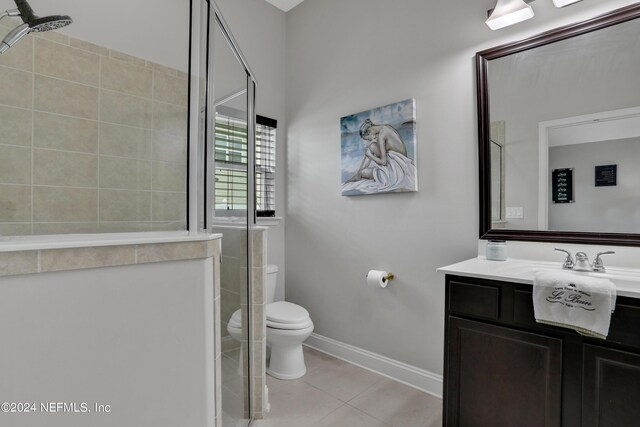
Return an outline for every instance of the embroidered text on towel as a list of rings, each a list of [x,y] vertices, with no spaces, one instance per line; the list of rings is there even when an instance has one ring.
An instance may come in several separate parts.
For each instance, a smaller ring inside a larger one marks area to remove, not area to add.
[[[570,283],[566,286],[557,287],[553,289],[550,295],[545,298],[547,302],[552,303],[561,304],[569,308],[579,308],[588,311],[596,311],[591,300],[591,294],[577,289],[575,284]]]

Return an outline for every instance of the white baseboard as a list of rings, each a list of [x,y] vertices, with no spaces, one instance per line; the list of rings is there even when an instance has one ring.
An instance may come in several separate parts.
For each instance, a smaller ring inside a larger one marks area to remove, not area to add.
[[[443,380],[442,376],[389,358],[342,342],[313,333],[307,340],[304,345],[350,363],[392,379],[437,397],[442,398],[443,386]]]

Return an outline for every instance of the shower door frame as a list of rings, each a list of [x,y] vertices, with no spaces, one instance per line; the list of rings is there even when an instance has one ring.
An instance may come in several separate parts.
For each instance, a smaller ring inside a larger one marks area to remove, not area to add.
[[[247,329],[249,336],[248,342],[247,393],[250,426],[254,418],[254,409],[252,403],[252,366],[253,344],[251,327],[252,323],[252,293],[253,285],[251,272],[253,245],[252,232],[256,226],[255,169],[255,127],[256,119],[255,106],[256,78],[215,1],[211,0],[190,0],[189,88],[188,169],[189,184],[188,199],[188,226],[190,234],[211,233],[215,214],[215,197],[214,192],[215,170],[213,139],[210,134],[215,131],[214,69],[212,62],[215,45],[213,28],[217,25],[245,72],[247,79],[247,213],[246,223],[247,270]],[[220,388],[216,386],[213,420],[221,413],[221,398]],[[214,329],[217,337],[221,337],[221,325],[220,310],[214,310]],[[220,364],[216,363],[215,380],[219,385]],[[215,339],[214,355],[219,353],[220,339]]]

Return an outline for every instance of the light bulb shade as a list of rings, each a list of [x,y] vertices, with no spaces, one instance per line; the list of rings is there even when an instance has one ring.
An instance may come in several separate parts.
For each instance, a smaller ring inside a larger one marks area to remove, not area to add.
[[[553,0],[553,4],[558,8],[561,8],[578,2],[582,0]]]
[[[527,20],[535,16],[532,7],[522,0],[498,0],[496,6],[487,20],[486,23],[492,30],[496,30],[502,28]],[[560,1],[570,1],[568,0],[557,0]]]

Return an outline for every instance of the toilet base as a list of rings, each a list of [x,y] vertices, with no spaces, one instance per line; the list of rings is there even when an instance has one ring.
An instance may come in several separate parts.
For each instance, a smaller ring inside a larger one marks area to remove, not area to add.
[[[303,377],[306,373],[306,366],[304,362],[304,357],[302,344],[292,345],[278,345],[271,344],[271,354],[269,366],[265,372],[275,378],[282,380],[294,380]]]

